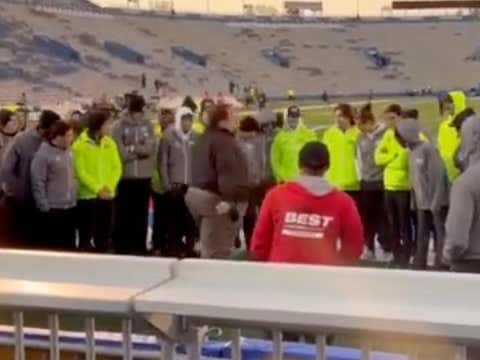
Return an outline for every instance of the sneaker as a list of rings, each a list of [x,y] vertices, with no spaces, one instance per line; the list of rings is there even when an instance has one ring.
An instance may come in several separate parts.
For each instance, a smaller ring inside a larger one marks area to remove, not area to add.
[[[368,261],[374,261],[376,260],[375,255],[373,251],[368,249],[365,249],[365,250],[361,257],[361,260]]]
[[[385,252],[383,251],[379,257],[379,261],[386,263],[389,263],[393,261],[394,257],[393,253],[391,252]]]

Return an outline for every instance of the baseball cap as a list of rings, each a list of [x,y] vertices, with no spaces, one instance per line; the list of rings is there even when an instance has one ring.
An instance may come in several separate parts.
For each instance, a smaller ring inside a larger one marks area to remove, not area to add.
[[[287,112],[287,117],[290,118],[299,118],[301,115],[301,109],[296,105],[292,105],[288,107]]]
[[[300,152],[299,159],[299,164],[301,168],[309,169],[314,170],[320,170],[328,167],[330,163],[330,159],[328,149],[325,144],[317,141],[307,143]]]

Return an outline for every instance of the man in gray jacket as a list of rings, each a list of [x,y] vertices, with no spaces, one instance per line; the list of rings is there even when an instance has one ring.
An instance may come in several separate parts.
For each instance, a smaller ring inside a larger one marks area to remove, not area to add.
[[[442,256],[445,233],[444,225],[447,212],[449,192],[449,183],[445,167],[438,151],[431,143],[420,139],[420,129],[417,119],[404,119],[396,125],[396,136],[400,143],[410,149],[409,158],[409,168],[413,199],[418,221],[417,248],[413,263],[414,268],[421,270],[426,269],[431,229],[435,234],[436,267],[442,268]]]
[[[33,158],[42,143],[48,135],[51,128],[56,122],[60,121],[60,116],[52,111],[46,110],[41,113],[38,126],[19,135],[15,138],[3,161],[1,172],[5,187],[6,201],[8,206],[12,212],[15,223],[14,225],[17,239],[21,245],[31,246],[36,242],[37,216],[35,203],[32,192],[30,170]]]
[[[196,228],[195,223],[185,203],[184,197],[188,188],[192,183],[192,149],[198,141],[200,135],[192,130],[193,122],[193,111],[187,107],[180,107],[176,113],[174,127],[169,128],[165,133],[162,139],[161,148],[162,155],[159,166],[162,175],[163,185],[166,192],[169,205],[168,243],[165,256],[193,256],[196,233]],[[185,243],[182,241],[185,236]]]
[[[480,273],[480,156],[480,116],[471,117],[461,128],[462,148],[467,167],[464,173],[459,176],[453,185],[450,198],[450,206],[446,226],[446,234],[445,245],[443,254],[446,261],[452,266],[452,270],[459,272]]]
[[[116,199],[115,220],[113,235],[113,244],[116,252],[122,254],[134,254],[141,255],[146,253],[146,241],[148,225],[148,216],[150,192],[150,185],[153,172],[156,140],[154,134],[152,123],[146,118],[143,111],[145,104],[143,97],[136,95],[132,95],[129,101],[127,113],[122,116],[114,126],[113,135],[118,147],[122,161],[123,169],[123,175],[118,187],[118,195]]]
[[[31,169],[31,180],[33,193],[37,207],[40,212],[41,246],[48,249],[63,250],[73,250],[75,246],[76,229],[75,216],[75,209],[77,201],[77,186],[74,173],[71,145],[74,137],[74,132],[70,125],[64,122],[57,122],[51,129],[47,142],[42,143],[32,162]]]

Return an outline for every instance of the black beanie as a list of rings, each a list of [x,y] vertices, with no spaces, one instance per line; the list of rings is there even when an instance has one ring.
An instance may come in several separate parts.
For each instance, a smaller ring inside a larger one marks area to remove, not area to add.
[[[315,171],[321,170],[329,167],[330,161],[328,149],[325,144],[317,141],[307,143],[300,152],[299,159],[299,164],[300,168],[308,169]]]

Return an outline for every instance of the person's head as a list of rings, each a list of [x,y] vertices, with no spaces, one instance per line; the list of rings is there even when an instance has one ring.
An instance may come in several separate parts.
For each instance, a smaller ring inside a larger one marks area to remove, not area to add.
[[[235,123],[231,109],[230,105],[223,104],[219,104],[210,109],[209,114],[209,129],[222,129],[227,130],[234,133],[235,127]]]
[[[300,107],[296,105],[293,105],[288,107],[286,114],[286,124],[285,124],[288,128],[292,130],[296,129],[299,125],[301,120],[301,111]]]
[[[330,164],[330,158],[329,154],[328,149],[325,144],[317,141],[307,143],[300,152],[299,157],[299,167],[303,175],[312,176],[322,177],[328,169]]]
[[[419,122],[415,119],[409,118],[400,120],[395,127],[395,134],[396,138],[400,145],[404,147],[413,148],[421,142],[420,137],[420,129]]]
[[[439,101],[439,105],[441,114],[447,114],[451,115],[455,112],[455,108],[454,103],[452,98],[448,93],[446,96],[442,97]]]
[[[80,111],[76,110],[71,113],[70,120],[75,122],[79,122],[80,121],[82,117],[82,113]]]
[[[206,98],[204,99],[203,99],[200,105],[200,119],[204,125],[208,126],[209,120],[209,113],[211,109],[215,106],[215,102],[211,99],[210,98]]]
[[[245,117],[241,119],[239,126],[239,131],[238,135],[242,140],[247,141],[248,141],[258,136],[262,131],[258,122],[254,117],[250,116],[245,116]]]
[[[53,125],[49,133],[48,140],[54,146],[65,150],[69,148],[72,144],[74,139],[74,133],[73,129],[70,124],[63,121],[59,121]]]
[[[29,113],[27,109],[25,108],[19,108],[14,114],[14,116],[18,124],[19,129],[20,131],[24,131],[27,127],[28,117]]]
[[[142,96],[138,95],[131,95],[131,97],[128,104],[128,111],[134,118],[143,116],[143,112],[146,104],[144,99]]]
[[[111,134],[110,117],[110,113],[103,111],[93,111],[87,115],[88,125],[88,131],[91,136],[96,138],[100,138],[107,135]]]
[[[419,112],[417,109],[413,108],[409,109],[404,109],[402,115],[403,118],[406,119],[413,119],[418,120],[419,118]]]
[[[189,133],[192,129],[193,123],[193,115],[194,115],[191,109],[187,107],[182,107],[177,110],[176,117],[176,123],[175,125],[177,130],[185,134]]]
[[[0,131],[6,135],[11,136],[12,136],[19,132],[19,124],[17,120],[14,116],[13,112],[3,109],[4,110],[0,110]]]
[[[158,115],[158,120],[161,128],[164,130],[174,123],[175,119],[175,117],[174,112],[170,109],[161,109]]]
[[[401,106],[397,104],[391,104],[384,110],[383,117],[383,121],[385,125],[391,128],[394,128],[398,122],[402,119],[403,115],[403,110]]]
[[[364,133],[371,133],[376,130],[377,125],[375,117],[373,113],[371,104],[369,103],[368,103],[361,107],[358,118],[358,128]]]
[[[53,125],[61,120],[60,116],[57,113],[50,110],[44,110],[41,114],[39,120],[38,126],[37,129],[41,136],[45,138],[48,138],[48,134]]]
[[[335,123],[337,127],[344,131],[355,125],[355,112],[353,107],[350,104],[342,103],[336,106],[334,110],[335,118]]]
[[[188,107],[194,115],[197,112],[198,108],[197,104],[195,102],[192,97],[188,95],[189,96],[186,96],[182,104],[182,107]]]

